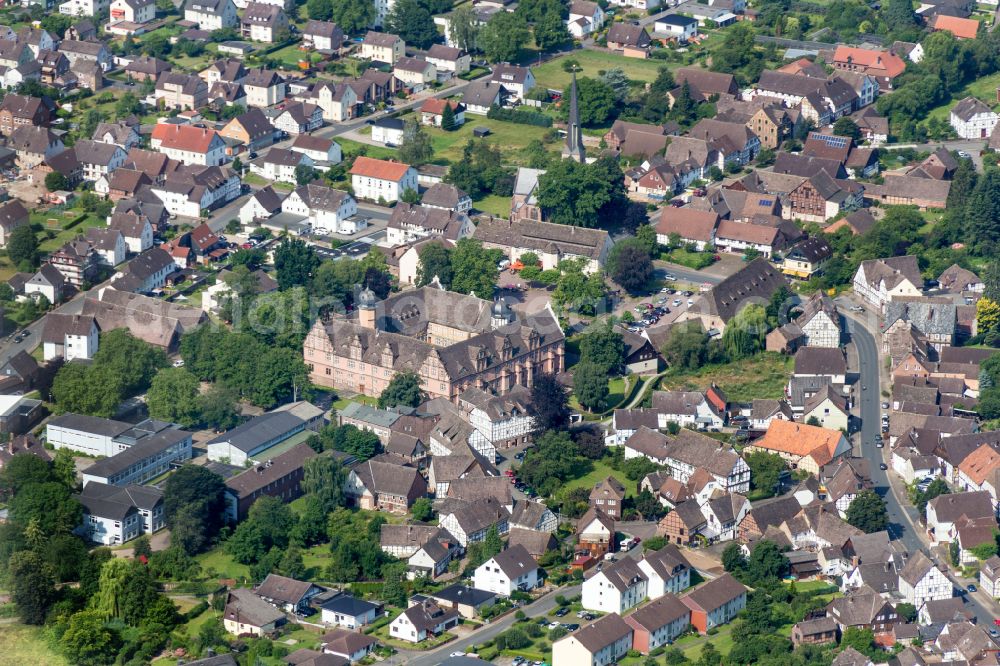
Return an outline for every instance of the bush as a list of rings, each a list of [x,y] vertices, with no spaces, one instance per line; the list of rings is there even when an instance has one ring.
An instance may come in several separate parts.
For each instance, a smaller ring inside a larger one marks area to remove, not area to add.
[[[552,118],[542,113],[528,110],[508,109],[494,106],[489,109],[487,114],[487,118],[500,120],[520,124],[531,125],[541,127],[552,127]]]
[[[196,618],[209,609],[209,601],[203,600],[183,614],[185,621],[190,621]]]

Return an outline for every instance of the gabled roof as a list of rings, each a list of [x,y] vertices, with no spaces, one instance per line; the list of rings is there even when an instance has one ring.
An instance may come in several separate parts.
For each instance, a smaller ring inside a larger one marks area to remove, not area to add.
[[[767,433],[761,438],[755,441],[753,446],[768,450],[801,457],[812,456],[820,466],[831,461],[844,435],[838,430],[833,430],[811,425],[775,419],[770,422]]]
[[[280,622],[285,619],[285,615],[269,604],[260,599],[252,590],[244,588],[230,590],[223,618],[236,622],[258,627]]]
[[[214,142],[222,142],[214,130],[188,125],[170,124],[165,123],[154,126],[150,139],[161,141],[161,147],[196,153],[207,153],[212,147]]]
[[[681,601],[692,610],[710,612],[747,593],[747,588],[730,574],[726,573],[704,584],[682,597]]]
[[[538,569],[538,565],[524,546],[518,544],[507,548],[496,555],[492,559],[495,565],[501,569],[508,579],[512,581],[521,576]]]
[[[359,156],[355,160],[350,171],[351,174],[383,180],[388,180],[396,182],[400,181],[412,167],[405,163],[376,159],[363,156]]]
[[[699,298],[691,308],[694,313],[705,315],[718,315],[725,323],[734,317],[744,305],[751,303],[767,303],[773,293],[783,286],[787,286],[787,281],[777,268],[764,259],[758,257],[740,270],[717,285],[708,293]]]
[[[632,633],[633,629],[616,613],[611,613],[584,627],[574,634],[561,640],[568,640],[572,638],[579,642],[586,650],[593,654],[613,644]]]
[[[302,581],[272,573],[270,573],[258,587],[255,591],[259,597],[289,604],[299,604],[303,598],[314,586],[312,582]]]

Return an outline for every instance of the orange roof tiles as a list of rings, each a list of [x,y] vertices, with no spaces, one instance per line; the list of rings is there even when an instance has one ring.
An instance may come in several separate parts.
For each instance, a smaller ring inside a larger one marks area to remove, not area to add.
[[[162,146],[190,152],[207,153],[213,140],[217,135],[216,131],[190,125],[158,124],[152,130],[151,140],[160,140]]]
[[[989,477],[993,470],[1000,467],[1000,453],[991,446],[984,444],[967,456],[959,465],[959,469],[972,481],[979,486]]]
[[[820,467],[830,462],[833,458],[843,434],[839,431],[800,423],[776,419],[771,421],[765,436],[754,442],[752,446],[793,456],[806,457],[811,456]]]
[[[955,37],[965,39],[974,39],[977,35],[980,23],[976,20],[939,14],[935,17],[932,27],[935,30],[943,30],[951,32]]]
[[[448,103],[451,107],[453,111],[457,111],[459,104],[457,101],[451,101],[435,98],[430,98],[426,100],[421,108],[421,112],[426,113],[431,113],[436,115],[440,115],[444,112],[445,104]]]
[[[355,161],[350,171],[351,175],[359,175],[382,180],[397,181],[402,179],[411,165],[402,163],[376,159],[363,156],[358,156]]]
[[[892,52],[875,50],[840,45],[836,48],[833,58],[834,64],[849,63],[856,66],[867,68],[869,74],[884,76],[894,78],[902,74],[906,66],[904,61],[899,56]],[[879,70],[885,72],[880,75]]]

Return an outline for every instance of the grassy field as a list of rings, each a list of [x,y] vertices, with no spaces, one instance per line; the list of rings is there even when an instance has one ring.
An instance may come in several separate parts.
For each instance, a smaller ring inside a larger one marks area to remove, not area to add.
[[[468,115],[464,125],[452,132],[447,132],[438,128],[424,126],[424,130],[431,139],[434,152],[434,160],[455,163],[462,160],[464,146],[472,137],[474,127],[489,127],[491,134],[485,139],[491,143],[499,146],[507,162],[518,164],[522,159],[521,151],[533,140],[541,140],[551,129],[547,128],[518,124],[491,119],[482,116]],[[417,113],[400,116],[405,120],[418,120]]]
[[[39,250],[43,253],[48,253],[57,249],[69,241],[85,233],[89,227],[105,227],[106,223],[92,214],[70,229],[62,229],[61,225],[65,222],[80,215],[83,211],[75,210],[67,210],[62,212],[51,213],[41,212],[33,212],[30,217],[32,224],[40,224],[44,230],[39,237]],[[58,220],[55,224],[49,225],[49,219]],[[47,237],[51,234],[51,238]]]
[[[626,390],[625,379],[619,377],[609,379],[609,393],[605,403],[608,409],[619,404],[624,399]],[[574,410],[583,411],[588,411],[580,405],[575,396],[571,396],[570,401],[570,405]]]
[[[927,114],[926,119],[937,118],[945,121],[949,120],[950,111],[957,101],[969,96],[975,97],[983,101],[992,108],[997,108],[996,90],[1000,85],[1000,72],[980,78],[971,82],[961,90],[955,93],[953,100],[933,109]]]
[[[367,156],[378,159],[398,159],[398,151],[395,149],[372,145],[351,140],[340,137],[336,137],[336,142],[340,144],[343,152],[357,154],[360,149],[364,148]]]
[[[26,664],[44,664],[48,666],[68,666],[68,662],[48,645],[44,639],[41,628],[17,624],[5,624],[0,629],[1,642],[4,647],[0,652],[0,666],[22,666]]]
[[[614,476],[619,479],[623,479],[624,477],[621,472],[614,471],[605,461],[593,461],[593,470],[588,474],[580,478],[567,482],[563,487],[566,491],[578,488],[584,488],[591,489],[600,481],[609,476]],[[626,497],[634,497],[636,494],[636,483],[626,482]]]
[[[668,63],[657,60],[639,60],[608,52],[588,50],[580,50],[551,60],[532,69],[538,86],[564,91],[570,84],[571,74],[563,70],[563,63],[570,58],[579,64],[578,77],[596,78],[602,72],[619,66],[628,78],[634,81],[650,82],[655,81],[659,68]]]
[[[484,213],[488,213],[500,217],[506,217],[510,212],[511,205],[509,197],[502,197],[494,195],[489,195],[474,202],[474,208]]]
[[[298,62],[302,59],[308,58],[309,52],[298,49],[298,44],[291,44],[283,48],[269,54],[268,57],[280,61],[288,67],[293,69],[298,67]]]
[[[756,398],[779,398],[783,396],[783,392],[792,369],[792,358],[772,352],[765,352],[754,357],[728,364],[708,366],[693,372],[678,374],[668,373],[661,382],[660,388],[666,390],[704,390],[714,383],[720,386],[726,393],[730,400],[738,402],[748,402]]]
[[[204,570],[213,569],[218,578],[230,578],[239,581],[245,580],[249,575],[249,567],[235,562],[230,555],[227,554],[222,547],[217,546],[211,550],[196,557],[197,560]]]

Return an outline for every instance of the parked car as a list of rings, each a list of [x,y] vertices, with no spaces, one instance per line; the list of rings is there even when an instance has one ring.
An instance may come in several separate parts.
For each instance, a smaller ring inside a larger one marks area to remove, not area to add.
[[[569,613],[570,612],[568,607],[562,607],[554,613],[555,617],[563,617]]]
[[[879,464],[879,469],[883,471],[887,471],[888,468],[885,462]]]

